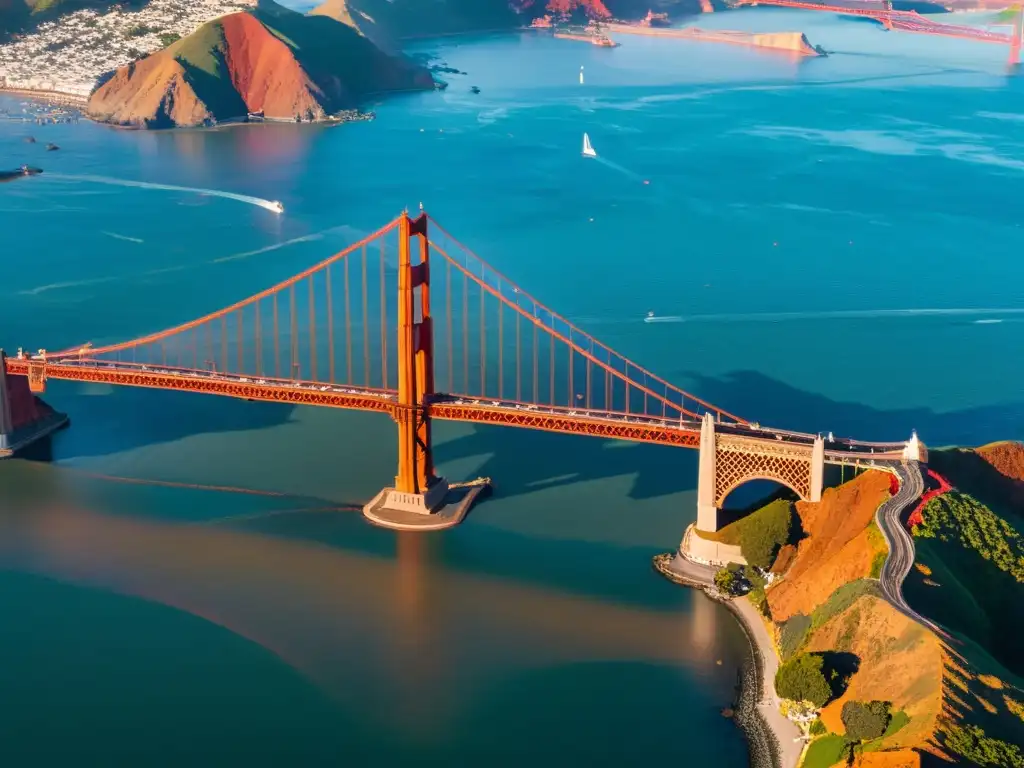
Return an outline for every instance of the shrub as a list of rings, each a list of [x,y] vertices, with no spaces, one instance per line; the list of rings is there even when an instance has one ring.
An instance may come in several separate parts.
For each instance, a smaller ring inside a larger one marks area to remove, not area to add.
[[[820,707],[825,705],[832,696],[832,690],[822,670],[824,660],[820,654],[806,653],[797,656],[781,665],[775,677],[775,689],[781,697],[798,701],[807,700]]]
[[[783,660],[787,660],[796,654],[802,646],[811,628],[811,618],[802,614],[796,614],[783,624],[780,633],[780,652]]]
[[[724,594],[732,595],[736,593],[740,581],[740,577],[738,572],[729,568],[722,568],[716,572],[714,579],[714,583],[718,590]]]
[[[1018,746],[996,739],[988,737],[980,727],[972,725],[963,726],[951,725],[944,729],[946,737],[945,746],[951,751],[980,766],[997,766],[1001,768],[1024,768],[1024,755]]]
[[[834,734],[828,734],[815,739],[808,748],[802,764],[803,768],[830,768],[834,766],[847,764],[850,748],[844,737]]]
[[[811,617],[813,630],[822,626],[835,616],[843,612],[865,594],[881,597],[881,590],[878,582],[870,579],[861,579],[842,585],[823,603],[814,610]]]
[[[739,531],[739,543],[743,555],[749,564],[764,569],[771,567],[781,547],[789,541],[793,518],[793,506],[788,500],[779,499],[756,511],[745,520]]]
[[[809,728],[809,734],[812,736],[817,736],[824,735],[827,731],[825,724],[818,718],[812,722]]]
[[[924,509],[922,523],[913,528],[914,535],[923,538],[935,538],[945,542],[957,540],[965,548],[974,551],[1003,571],[1011,575],[1019,583],[1024,583],[1024,537],[1014,527],[971,496],[956,491],[952,491],[930,501]]]
[[[879,738],[885,733],[891,718],[890,711],[892,702],[884,701],[873,701],[869,702],[853,701],[848,701],[843,705],[841,716],[848,738],[852,741],[864,741]]]
[[[764,577],[754,568],[746,568],[745,573],[746,577],[750,585],[749,598],[754,607],[766,618],[771,618],[769,607],[765,592],[766,582]]]
[[[872,560],[870,574],[870,578],[876,579],[880,577],[888,555],[888,551],[883,551],[881,552],[876,552]]]

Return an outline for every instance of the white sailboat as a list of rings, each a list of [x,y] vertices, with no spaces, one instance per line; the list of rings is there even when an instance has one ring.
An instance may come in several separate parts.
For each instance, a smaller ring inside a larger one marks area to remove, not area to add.
[[[581,65],[579,77],[579,82],[581,85],[584,84],[584,67],[582,66]]]
[[[583,138],[583,142],[582,155],[585,157],[597,157],[597,154],[590,142],[589,135],[585,132]]]

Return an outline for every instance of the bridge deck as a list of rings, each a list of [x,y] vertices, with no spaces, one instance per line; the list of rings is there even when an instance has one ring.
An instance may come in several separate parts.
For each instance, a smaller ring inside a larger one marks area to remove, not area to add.
[[[188,369],[173,369],[127,363],[115,364],[89,360],[77,361],[45,362],[45,377],[51,379],[202,393],[250,400],[380,412],[394,416],[399,407],[396,390],[346,386],[270,378],[255,379],[229,374]],[[590,436],[699,449],[700,421],[662,419],[645,415],[523,403],[509,400],[482,400],[464,396],[438,394],[426,405],[431,418]],[[898,461],[902,454],[903,443],[871,443],[844,440],[829,444],[845,446],[841,449],[831,448],[825,451],[825,463],[867,466],[880,462]],[[717,424],[715,429],[723,434],[772,447],[781,442],[809,452],[817,435],[748,425]],[[40,364],[24,358],[7,358],[8,374],[29,376],[30,366]]]

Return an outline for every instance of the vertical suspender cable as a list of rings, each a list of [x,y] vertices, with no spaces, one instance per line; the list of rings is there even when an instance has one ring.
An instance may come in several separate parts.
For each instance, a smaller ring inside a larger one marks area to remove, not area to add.
[[[520,324],[521,318],[520,314],[517,310],[514,314],[515,318],[516,348],[516,402],[521,402],[521,335]]]
[[[464,272],[462,277],[463,285],[463,342],[462,346],[463,350],[463,373],[464,375],[463,394],[471,394],[468,386],[469,370],[469,341],[468,318],[468,288],[469,280],[468,273]]]
[[[350,259],[347,255],[344,260],[344,300],[346,352],[346,384],[353,384],[352,367],[351,317],[350,310],[350,284],[349,269]]]
[[[538,324],[536,321],[536,308],[534,308],[535,316],[535,320],[533,324],[533,366],[532,395],[531,402],[535,403],[539,402],[539,387],[538,354],[539,356]]]
[[[485,287],[484,268],[481,262],[480,301],[479,333],[480,347],[480,397],[486,397],[486,363],[487,359],[486,350],[485,319]]]
[[[503,323],[504,307],[503,302],[499,299],[497,303],[498,315],[498,396],[499,400],[503,399]],[[501,294],[501,282],[499,276],[498,281],[498,293]]]
[[[255,338],[256,350],[256,376],[262,376],[263,359],[262,361],[262,338],[260,308],[260,301],[255,301],[255,324],[256,334]]]
[[[387,390],[389,385],[388,381],[387,330],[387,310],[385,286],[385,239],[382,235],[380,242],[380,292],[381,344],[382,388]]]
[[[362,297],[363,319],[363,338],[364,360],[364,376],[365,386],[370,387],[370,367],[369,344],[368,310],[367,289],[367,247],[364,245],[362,249]]]
[[[237,355],[237,373],[241,375],[245,372],[244,367],[244,337],[243,308],[239,308],[236,316],[237,330],[237,342],[238,346]]]
[[[280,354],[279,314],[278,301],[279,291],[275,291],[272,296],[273,335],[273,343],[274,365],[275,378],[281,379]]]
[[[548,335],[549,351],[549,405],[555,405],[555,370],[556,366],[555,349],[555,337],[549,333]],[[554,324],[554,320],[552,316],[552,329]]]
[[[318,381],[317,351],[316,353],[316,327],[315,304],[315,273],[308,278],[309,288],[309,310],[310,326],[309,330],[310,358],[310,370],[309,381]]]
[[[452,313],[451,262],[446,256],[444,260],[446,272],[445,284],[446,306],[447,345],[446,352],[448,359],[448,384],[447,389],[448,393],[454,392],[454,353],[453,334]]]
[[[331,273],[331,265],[328,264],[325,271],[327,308],[328,343],[329,357],[329,380],[332,385],[336,382],[335,368],[335,353],[332,296]]]
[[[290,378],[295,379],[301,379],[301,371],[299,354],[298,349],[298,335],[297,318],[296,295],[295,285],[291,284],[290,290]]]

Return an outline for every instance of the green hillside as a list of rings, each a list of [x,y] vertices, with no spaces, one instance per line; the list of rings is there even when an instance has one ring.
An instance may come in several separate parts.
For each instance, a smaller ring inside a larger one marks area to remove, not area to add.
[[[174,43],[167,49],[185,68],[193,87],[215,115],[244,115],[247,111],[245,104],[232,83],[225,62],[226,45],[222,24],[216,20],[204,24],[192,34]]]
[[[1021,505],[1022,482],[999,472],[977,452],[963,449],[932,451],[928,462],[954,485],[954,490],[930,501],[923,511],[922,520],[913,528],[917,567],[904,585],[905,595],[914,608],[939,623],[952,634],[948,646],[951,656],[947,690],[948,705],[959,721],[942,729],[946,749],[981,765],[1024,766],[1024,755],[1009,745],[1024,744],[1024,584],[1024,509]]]

